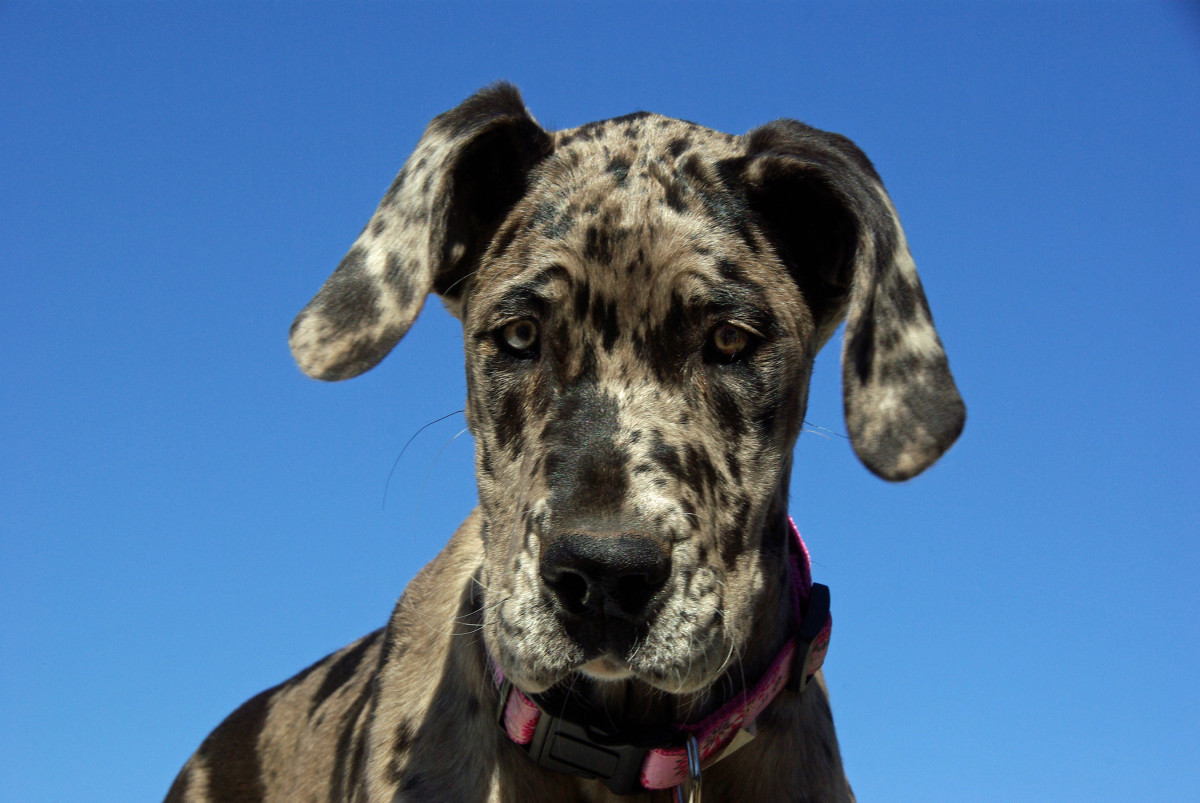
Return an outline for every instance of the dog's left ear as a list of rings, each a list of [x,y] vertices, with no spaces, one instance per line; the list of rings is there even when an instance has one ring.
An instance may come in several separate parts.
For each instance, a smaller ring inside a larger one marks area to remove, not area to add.
[[[305,374],[324,380],[340,380],[363,374],[386,356],[413,323],[430,291],[438,292],[455,315],[472,274],[505,215],[525,192],[528,172],[553,149],[551,136],[529,115],[515,86],[499,83],[473,95],[457,107],[438,116],[431,123],[358,239],[329,279],[293,322],[289,341],[294,356]]]
[[[867,156],[846,138],[788,120],[780,120],[750,132],[745,138],[747,151],[742,174],[749,204],[759,214],[776,249],[792,271],[816,314],[818,331],[827,337],[845,314],[847,319],[843,348],[843,384],[845,416],[852,444],[861,461],[881,478],[896,481],[912,478],[933,463],[954,443],[964,426],[966,410],[955,384],[895,210]]]

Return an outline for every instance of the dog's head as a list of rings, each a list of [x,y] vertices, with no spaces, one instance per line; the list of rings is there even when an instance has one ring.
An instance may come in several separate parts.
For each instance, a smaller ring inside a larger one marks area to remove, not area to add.
[[[635,678],[667,692],[705,689],[739,653],[783,592],[784,513],[791,455],[805,412],[809,376],[817,351],[846,317],[843,358],[845,412],[852,445],[869,469],[890,481],[911,478],[935,461],[956,439],[966,418],[896,214],[869,160],[847,139],[783,119],[741,136],[728,136],[687,122],[641,113],[558,132],[546,132],[531,118],[515,88],[498,84],[434,120],[349,253],[292,326],[291,347],[304,372],[327,381],[352,377],[376,365],[402,337],[433,290],[463,322],[468,385],[467,420],[475,439],[485,558],[481,578],[486,642],[507,674],[526,691],[540,691],[574,671],[606,679]]]

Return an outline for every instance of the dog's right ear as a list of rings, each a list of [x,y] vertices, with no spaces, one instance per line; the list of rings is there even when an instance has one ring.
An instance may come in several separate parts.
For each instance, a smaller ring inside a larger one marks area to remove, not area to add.
[[[528,172],[552,150],[552,137],[530,116],[515,86],[498,84],[478,92],[456,108],[437,116],[431,123],[373,215],[342,262],[292,324],[289,342],[295,359],[306,374],[322,380],[339,380],[358,376],[381,361],[413,324],[429,291],[436,291],[456,315],[464,289],[502,219],[525,192]]]

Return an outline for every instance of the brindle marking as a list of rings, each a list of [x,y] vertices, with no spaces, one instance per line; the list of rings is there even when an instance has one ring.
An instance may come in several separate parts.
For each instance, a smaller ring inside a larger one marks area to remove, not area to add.
[[[566,681],[626,728],[699,720],[761,674],[793,626],[786,567],[785,513],[792,449],[803,419],[813,358],[844,317],[843,375],[847,424],[854,449],[869,469],[890,481],[912,478],[953,443],[966,419],[896,214],[870,162],[848,139],[784,119],[737,137],[645,112],[552,133],[535,123],[514,87],[497,84],[434,120],[344,260],[292,326],[291,347],[304,372],[327,381],[352,377],[376,365],[403,336],[431,291],[463,322],[468,386],[466,417],[475,440],[479,506],[403,594],[388,625],[241,706],[206,739],[172,785],[167,800],[605,801],[612,797],[602,784],[541,770],[496,728],[489,652],[518,687],[532,694]],[[801,694],[785,690],[761,718],[756,740],[704,772],[704,800],[849,800],[823,680]]]

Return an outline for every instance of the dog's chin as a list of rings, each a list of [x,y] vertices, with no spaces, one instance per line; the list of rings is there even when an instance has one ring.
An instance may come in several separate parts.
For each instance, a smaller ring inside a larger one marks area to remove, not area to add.
[[[572,665],[559,665],[552,667],[523,666],[506,669],[505,673],[517,687],[528,694],[541,694],[560,684],[572,682],[572,677],[582,677],[599,684],[616,684],[630,682],[673,695],[697,693],[711,686],[715,679],[714,673],[697,671],[694,663],[688,671],[673,671],[660,668],[633,667],[625,660],[610,654],[606,654]]]
[[[634,677],[634,673],[627,663],[610,655],[605,655],[594,659],[581,666],[578,671],[586,676],[598,681],[620,681]]]
[[[723,662],[710,661],[708,655],[692,655],[679,667],[666,667],[654,665],[641,665],[638,661],[631,662],[609,652],[580,664],[559,677],[558,683],[573,675],[581,676],[600,683],[621,683],[627,681],[671,695],[691,695],[708,689],[717,679],[723,668]]]
[[[693,695],[711,688],[714,679],[691,673],[681,681],[675,674],[665,677],[659,672],[638,673],[622,660],[609,656],[603,656],[591,660],[573,669],[545,672],[527,672],[515,671],[510,677],[516,686],[527,694],[536,695],[544,693],[559,685],[575,686],[579,677],[588,680],[597,688],[616,687],[630,682],[636,687],[670,695]]]
[[[504,623],[500,617],[484,631],[490,636],[488,649],[511,682],[527,694],[540,694],[559,684],[572,682],[573,678],[585,679],[604,685],[630,682],[671,695],[694,694],[711,687],[729,666],[729,658],[743,652],[725,638],[708,631],[706,640],[697,634],[674,631],[668,634],[653,631],[633,649],[589,646],[581,643],[562,630],[544,628],[537,639],[523,638],[506,638]],[[684,645],[691,645],[692,649],[683,649]]]
[[[619,682],[636,678],[635,674],[625,661],[610,655],[605,655],[572,665],[560,664],[553,667],[522,666],[506,669],[505,673],[517,687],[527,694],[540,694],[559,684],[572,682],[571,678],[581,676],[597,682]]]

